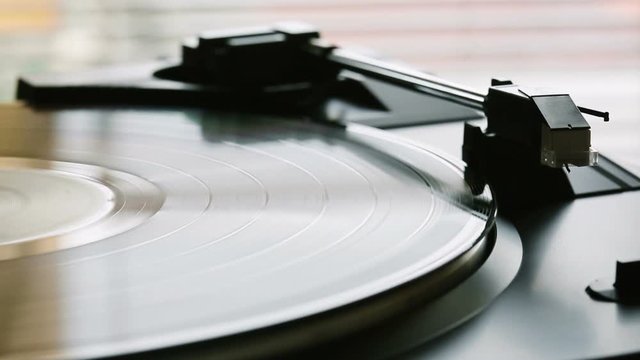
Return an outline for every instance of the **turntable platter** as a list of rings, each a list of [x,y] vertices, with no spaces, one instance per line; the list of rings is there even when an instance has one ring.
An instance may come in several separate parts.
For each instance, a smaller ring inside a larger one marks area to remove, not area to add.
[[[375,129],[357,125],[341,128],[288,119],[197,111],[114,110],[104,109],[33,112],[18,105],[0,109],[0,213],[0,250],[0,355],[32,357],[89,357],[121,354],[211,339],[229,337],[320,314],[384,293],[419,278],[444,275],[438,270],[470,254],[491,225],[495,209],[489,192],[474,197],[464,181],[460,163]]]

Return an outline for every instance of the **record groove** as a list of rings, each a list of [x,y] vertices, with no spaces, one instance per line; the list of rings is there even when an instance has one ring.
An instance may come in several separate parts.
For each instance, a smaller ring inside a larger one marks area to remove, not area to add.
[[[343,129],[276,118],[182,111],[69,111],[38,114],[24,110],[0,121],[0,155],[85,165],[131,175],[159,190],[137,214],[151,214],[133,227],[82,246],[0,262],[0,288],[16,288],[16,293],[0,295],[0,302],[10,316],[0,323],[0,333],[9,334],[0,345],[0,354],[84,357],[110,355],[237,335],[328,311],[370,297],[431,273],[469,251],[484,236],[494,210],[490,194],[472,196],[458,166],[427,149],[421,149],[372,129],[355,126]],[[38,344],[22,342],[24,338],[40,339]]]

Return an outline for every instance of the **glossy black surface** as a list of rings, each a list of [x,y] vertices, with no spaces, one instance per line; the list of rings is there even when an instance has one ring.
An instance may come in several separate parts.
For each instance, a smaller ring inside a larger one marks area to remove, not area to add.
[[[124,200],[143,199],[149,204],[162,204],[140,221],[137,211],[122,212],[125,220],[134,221],[136,225],[119,233],[90,231],[98,238],[81,246],[68,246],[67,240],[86,227],[55,229],[57,246],[33,255],[0,261],[0,289],[2,309],[0,353],[4,356],[43,357],[88,357],[120,354],[239,334],[325,312],[379,294],[418,278],[428,279],[411,298],[430,298],[450,287],[479,265],[486,254],[475,245],[488,246],[483,238],[493,223],[495,211],[490,192],[474,197],[463,179],[460,163],[382,131],[360,125],[333,127],[292,119],[191,110],[116,110],[104,108],[38,111],[20,106],[0,107],[0,167],[9,173],[23,171],[4,158],[73,164],[64,170],[73,177],[84,165],[93,167],[96,181],[119,184],[112,174],[125,173],[159,190],[153,193],[129,180],[140,192],[123,192]],[[365,316],[337,318],[308,342],[318,341],[403,309],[397,300]],[[17,240],[24,246],[42,243],[42,234],[0,243],[0,251],[12,250]],[[300,346],[299,334],[278,343],[284,348]],[[74,206],[63,199],[51,204],[53,211],[65,212],[65,206]],[[9,190],[29,196],[37,187],[25,189],[8,183]],[[111,221],[119,212],[98,213],[100,220]],[[81,185],[66,186],[70,201]],[[1,217],[0,227],[12,227],[11,218]],[[254,356],[261,348],[241,348]]]

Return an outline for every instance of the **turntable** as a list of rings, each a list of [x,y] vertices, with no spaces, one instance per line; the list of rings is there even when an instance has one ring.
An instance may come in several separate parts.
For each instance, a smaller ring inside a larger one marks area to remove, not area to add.
[[[285,23],[270,27],[208,32],[183,42],[181,59],[82,73],[32,76],[19,80],[18,103],[0,107],[0,358],[204,357],[212,358],[604,358],[640,354],[640,243],[637,239],[640,177],[592,148],[589,121],[609,121],[609,113],[575,105],[568,93],[519,86],[510,80],[493,79],[486,94],[401,66],[362,56],[322,41],[317,30],[307,24]]]

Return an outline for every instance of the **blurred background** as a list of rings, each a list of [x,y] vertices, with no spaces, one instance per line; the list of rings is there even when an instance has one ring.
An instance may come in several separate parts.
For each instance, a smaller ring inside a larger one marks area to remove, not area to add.
[[[640,0],[524,0],[520,1],[490,0],[447,1],[443,0],[165,0],[76,0],[0,0],[0,102],[13,100],[17,74],[70,71],[117,63],[138,62],[163,56],[178,56],[180,39],[203,30],[271,23],[284,20],[300,20],[318,25],[325,38],[342,46],[369,51],[415,66],[422,70],[481,89],[487,87],[491,77],[505,77],[530,86],[548,86],[569,91],[579,105],[612,112],[612,123],[605,125],[596,119],[589,119],[594,127],[594,145],[640,167],[637,157],[640,152]]]

